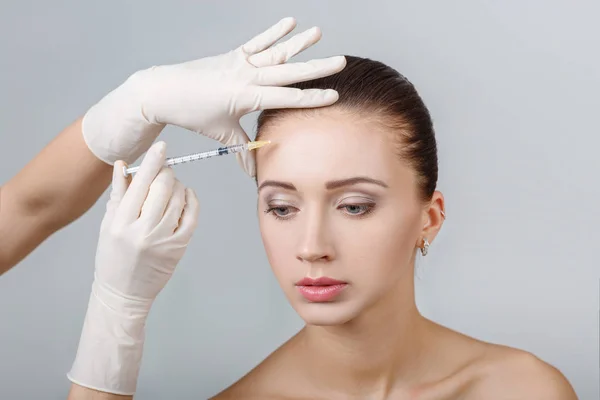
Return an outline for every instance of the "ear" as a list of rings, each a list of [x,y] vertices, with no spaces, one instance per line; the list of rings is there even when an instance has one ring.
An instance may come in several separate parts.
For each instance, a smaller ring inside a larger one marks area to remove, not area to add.
[[[423,239],[426,238],[431,245],[443,225],[445,218],[445,204],[443,195],[440,191],[435,191],[429,203],[423,208],[422,219],[422,230],[421,235],[418,239],[417,247],[421,248],[423,245]]]

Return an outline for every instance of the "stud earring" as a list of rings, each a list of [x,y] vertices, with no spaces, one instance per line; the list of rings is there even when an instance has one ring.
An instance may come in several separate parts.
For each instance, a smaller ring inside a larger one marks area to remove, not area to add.
[[[423,242],[423,246],[421,249],[422,256],[426,256],[428,254],[428,250],[430,245],[426,237],[425,239],[424,237]]]

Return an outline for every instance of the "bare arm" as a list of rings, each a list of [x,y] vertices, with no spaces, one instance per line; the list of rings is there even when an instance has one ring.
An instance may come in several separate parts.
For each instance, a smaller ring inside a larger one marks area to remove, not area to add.
[[[108,186],[111,179],[112,167],[95,157],[88,148],[82,136],[80,118],[63,131],[14,177],[0,188],[0,276],[23,259],[49,236],[77,219],[93,205]]]
[[[119,395],[98,391],[73,384],[71,387],[67,400],[132,400],[134,396],[123,395]]]

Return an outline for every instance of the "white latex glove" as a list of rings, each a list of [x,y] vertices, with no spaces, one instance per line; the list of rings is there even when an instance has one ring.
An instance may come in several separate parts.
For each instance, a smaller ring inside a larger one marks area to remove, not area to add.
[[[240,117],[253,111],[277,108],[310,108],[330,105],[337,101],[339,95],[333,90],[303,90],[281,87],[294,83],[324,77],[340,71],[347,65],[345,58],[340,56],[300,63],[284,64],[289,59],[315,43],[322,37],[319,28],[310,29],[274,46],[276,42],[294,29],[296,22],[294,18],[286,18],[234,50],[223,54],[175,65],[159,66],[136,72],[123,84],[90,109],[83,118],[83,136],[91,151],[100,159],[110,164],[120,159],[132,163],[147,150],[166,124],[176,125],[200,133],[225,145],[245,143],[250,139],[239,123]],[[249,175],[254,177],[255,171],[253,152],[237,153],[238,160]]]
[[[76,358],[67,378],[81,386],[110,393],[132,395],[135,391],[142,357],[146,319],[154,300],[170,278],[176,266],[183,255],[197,223],[199,206],[195,194],[176,180],[172,169],[163,167],[165,160],[165,144],[161,142],[153,146],[146,155],[139,170],[128,187],[127,181],[122,172],[123,162],[117,162],[114,167],[112,192],[101,227],[96,256],[94,280]]]

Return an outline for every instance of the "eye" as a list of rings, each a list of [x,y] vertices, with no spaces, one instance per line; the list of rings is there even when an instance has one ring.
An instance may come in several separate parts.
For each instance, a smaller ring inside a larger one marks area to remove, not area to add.
[[[348,215],[355,216],[363,216],[368,214],[373,211],[374,205],[375,204],[348,204],[340,206],[340,208],[344,209]]]
[[[265,212],[267,214],[271,213],[276,218],[282,220],[288,219],[292,217],[292,212],[294,208],[290,206],[284,206],[278,205],[280,206],[273,206],[268,208]]]

